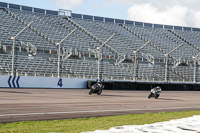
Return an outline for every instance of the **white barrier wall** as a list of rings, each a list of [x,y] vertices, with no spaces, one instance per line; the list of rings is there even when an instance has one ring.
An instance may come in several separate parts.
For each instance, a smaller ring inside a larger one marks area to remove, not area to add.
[[[0,87],[2,88],[6,87],[7,88],[86,88],[87,86],[87,81],[90,79],[83,79],[65,78],[47,77],[38,77],[20,76],[0,76]]]

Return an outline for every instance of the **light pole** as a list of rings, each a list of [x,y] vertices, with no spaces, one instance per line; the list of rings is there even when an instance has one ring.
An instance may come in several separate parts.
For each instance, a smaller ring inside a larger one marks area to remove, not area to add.
[[[170,54],[178,48],[183,45],[182,43],[180,44],[176,47],[166,54],[163,55],[166,56],[166,60],[165,63],[166,61],[165,68],[165,81],[167,81],[167,75],[168,61],[168,55]]]
[[[97,49],[98,53],[98,82],[100,79],[100,67],[101,55],[101,51],[100,47],[95,48]]]
[[[193,78],[193,82],[196,82],[196,62],[197,58],[200,54],[200,53],[195,56],[193,56],[194,64],[194,69]]]
[[[12,73],[11,71],[12,76],[16,75],[14,73],[14,62],[15,50],[16,38],[27,28],[33,23],[33,21],[28,24],[20,31],[14,36],[11,36],[11,40],[13,40],[12,54]]]
[[[98,69],[97,67],[98,71],[97,76],[98,80],[100,80],[100,62],[102,58],[101,57],[101,46],[102,48],[105,44],[106,45],[107,42],[115,36],[115,33],[113,33],[105,42],[101,41],[102,43],[100,46],[95,49],[94,50],[93,52],[97,51],[98,57],[98,67],[97,65]]]
[[[133,54],[135,54],[134,63],[134,75],[133,80],[136,80],[136,71],[137,57],[137,52],[141,51],[140,50],[151,42],[151,40],[150,40],[144,44],[139,48],[137,50],[133,51]]]
[[[58,79],[60,76],[60,54],[61,56],[60,51],[61,43],[66,39],[74,32],[76,32],[74,31],[78,28],[76,28],[73,30],[65,37],[58,43],[56,43],[56,46],[58,46],[58,70],[57,68],[58,75]]]

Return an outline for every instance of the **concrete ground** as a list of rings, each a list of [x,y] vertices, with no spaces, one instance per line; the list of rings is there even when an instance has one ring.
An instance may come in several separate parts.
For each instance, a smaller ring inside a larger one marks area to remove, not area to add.
[[[82,117],[103,116],[125,114],[137,113],[158,112],[183,111],[200,110],[200,91],[163,91],[158,99],[148,99],[147,97],[150,91],[119,91],[103,90],[102,95],[88,95],[89,89],[4,89],[0,88],[0,123],[33,120],[53,120],[57,119],[78,118]]]

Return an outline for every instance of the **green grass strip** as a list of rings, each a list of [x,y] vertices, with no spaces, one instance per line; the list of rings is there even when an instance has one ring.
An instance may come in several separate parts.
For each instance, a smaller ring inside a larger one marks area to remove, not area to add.
[[[79,133],[85,131],[93,131],[99,129],[109,129],[110,127],[126,125],[138,125],[149,124],[157,122],[167,121],[173,119],[178,119],[195,115],[200,115],[200,111],[186,111],[182,112],[173,112],[155,113],[135,114],[121,115],[117,116],[99,117],[86,118],[72,119],[61,120],[45,121],[29,121],[10,123],[4,124],[0,124],[0,133]]]

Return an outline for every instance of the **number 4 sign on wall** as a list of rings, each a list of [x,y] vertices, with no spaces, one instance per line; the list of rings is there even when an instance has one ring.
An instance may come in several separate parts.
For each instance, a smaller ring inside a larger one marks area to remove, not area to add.
[[[58,86],[62,87],[63,83],[62,85],[62,79],[61,77],[58,81],[57,86]]]

